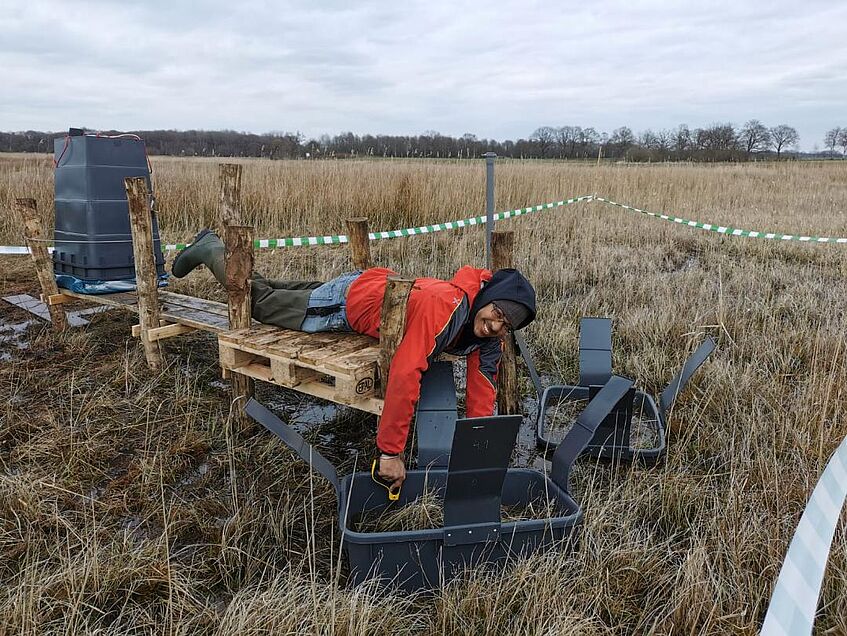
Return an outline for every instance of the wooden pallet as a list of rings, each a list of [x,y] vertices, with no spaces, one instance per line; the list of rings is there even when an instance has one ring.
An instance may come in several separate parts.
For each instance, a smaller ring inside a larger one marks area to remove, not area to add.
[[[377,340],[363,335],[347,333],[325,333],[309,334],[266,325],[218,334],[220,361],[225,378],[234,372],[379,415],[382,411],[383,400],[375,397],[378,379],[379,346]]]
[[[283,329],[254,321],[251,330],[228,330],[228,307],[224,304],[165,291],[159,291],[161,325],[148,331],[149,340],[158,340],[179,335],[197,329],[218,334],[220,361],[225,379],[233,372],[376,414],[382,414],[383,400],[375,397],[378,379],[379,346],[377,340],[364,335],[345,333],[327,333],[311,334]],[[135,292],[91,295],[62,290],[60,294],[47,298],[49,304],[65,302],[73,298],[138,312],[138,298]],[[140,335],[140,328],[137,324],[133,329],[133,335]]]

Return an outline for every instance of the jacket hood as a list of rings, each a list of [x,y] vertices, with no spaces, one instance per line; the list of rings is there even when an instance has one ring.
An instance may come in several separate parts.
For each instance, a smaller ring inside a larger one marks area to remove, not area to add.
[[[460,289],[467,295],[469,303],[473,303],[477,295],[486,283],[492,278],[492,273],[488,270],[479,268],[475,268],[466,265],[457,270],[453,277],[449,282]]]
[[[534,320],[536,316],[536,294],[534,289],[527,279],[516,269],[507,268],[496,271],[480,290],[473,302],[471,316],[475,316],[478,311],[486,305],[497,300],[508,300],[519,303],[525,306],[529,313],[522,323],[518,325],[513,325],[513,329],[519,329],[524,327]]]

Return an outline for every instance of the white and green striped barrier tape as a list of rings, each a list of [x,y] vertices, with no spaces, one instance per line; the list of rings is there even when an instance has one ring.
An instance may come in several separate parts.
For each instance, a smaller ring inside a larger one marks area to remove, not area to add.
[[[401,229],[387,231],[371,232],[369,236],[370,240],[397,238],[456,229],[484,224],[487,216],[478,216],[459,220]],[[348,242],[348,237],[344,235],[329,235],[325,236],[298,237],[274,239],[261,239],[254,241],[254,247],[259,248],[271,248],[342,244]],[[593,200],[592,194],[579,197],[496,213],[492,217],[496,221],[519,216],[533,212],[560,207],[579,202]],[[186,248],[186,244],[163,245],[165,251],[180,250]]]
[[[762,636],[804,636],[812,633],[822,583],[835,531],[847,494],[847,438],[845,438],[833,454],[813,491],[793,537],[772,594],[761,632]]]
[[[695,221],[661,213],[652,212],[593,195],[586,195],[497,213],[492,216],[495,221],[511,218],[542,210],[555,208],[583,201],[597,201],[660,219],[729,236],[818,243],[830,243],[847,244],[847,238],[840,238],[797,235],[747,230]],[[369,239],[374,240],[404,237],[485,224],[486,219],[484,215],[459,220],[409,228],[369,233]],[[347,235],[325,235],[271,239],[259,239],[254,242],[254,246],[259,249],[321,245],[334,245],[348,243]],[[28,248],[19,246],[0,246],[0,255],[5,254],[17,255],[30,253]],[[189,245],[184,243],[162,245],[165,252],[185,249]]]
[[[482,225],[486,222],[486,216],[477,216],[458,220],[396,230],[373,232],[369,233],[369,240],[397,238]],[[254,247],[258,249],[323,245],[334,245],[347,243],[349,238],[345,235],[327,235],[323,236],[313,236],[272,239],[259,239],[254,241]],[[530,213],[560,207],[574,203],[594,200],[594,195],[585,195],[568,199],[517,209],[495,213],[492,218],[496,221],[520,216]],[[29,249],[25,247],[0,246],[0,254],[29,254]],[[185,249],[189,244],[183,243],[162,245],[162,250],[166,252]]]
[[[770,239],[775,240],[820,243],[838,243],[843,244],[847,243],[847,238],[841,238],[810,236],[756,231],[723,226],[695,221],[660,213],[652,212],[616,202],[600,197],[595,196],[594,200],[656,218],[687,226],[714,232],[730,236]]]

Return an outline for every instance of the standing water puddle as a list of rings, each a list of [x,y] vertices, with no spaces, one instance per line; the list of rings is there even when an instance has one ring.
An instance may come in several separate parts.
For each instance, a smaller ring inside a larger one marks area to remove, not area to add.
[[[362,470],[363,463],[368,463],[374,454],[374,443],[377,419],[374,415],[333,403],[321,401],[292,391],[277,389],[270,389],[258,397],[260,401],[300,434],[342,472],[351,471],[356,464],[358,470]]]
[[[40,318],[41,320],[30,319],[20,322],[11,323],[0,319],[0,347],[8,349],[13,347],[18,350],[28,349],[30,345],[29,341],[24,339],[28,329],[37,324],[44,324],[43,320],[50,323],[50,315],[47,306],[44,302],[26,294],[21,294],[1,297],[11,306],[16,307]],[[72,328],[90,324],[83,316],[93,315],[111,309],[107,305],[68,312],[66,314],[68,323]],[[9,362],[14,359],[13,355],[8,351],[0,351],[0,362]]]
[[[38,321],[33,320],[29,320],[17,323],[6,323],[0,320],[0,345],[7,345],[18,350],[24,350],[29,348],[30,344],[25,338],[27,330]],[[7,351],[0,351],[0,362],[9,362],[13,360],[12,354]]]

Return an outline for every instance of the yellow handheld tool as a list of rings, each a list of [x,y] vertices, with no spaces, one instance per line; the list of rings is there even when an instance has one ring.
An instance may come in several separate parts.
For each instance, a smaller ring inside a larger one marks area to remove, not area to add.
[[[373,481],[382,486],[385,487],[388,492],[388,499],[393,502],[399,500],[401,487],[392,488],[392,482],[386,480],[378,474],[378,459],[374,459],[372,465],[371,474]]]

